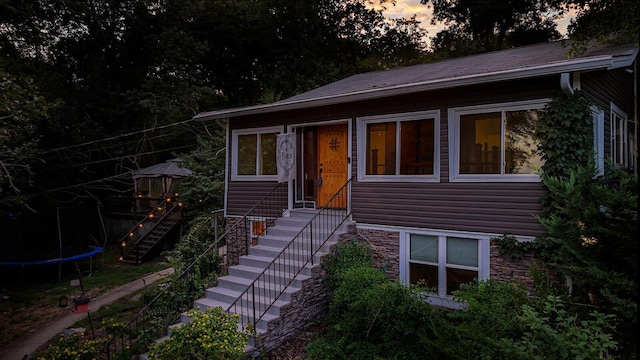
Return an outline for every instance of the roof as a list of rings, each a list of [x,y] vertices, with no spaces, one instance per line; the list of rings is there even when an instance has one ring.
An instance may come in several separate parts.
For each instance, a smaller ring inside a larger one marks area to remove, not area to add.
[[[179,178],[186,177],[192,175],[192,172],[188,169],[181,167],[182,159],[172,159],[165,162],[141,169],[135,170],[133,173],[133,177],[134,179],[146,177],[164,177]]]
[[[578,71],[607,70],[627,67],[632,65],[638,53],[637,44],[612,45],[608,44],[593,44],[583,53],[574,57],[568,57],[569,47],[566,41],[556,41],[508,49],[487,53],[387,70],[358,74],[274,103],[205,112],[196,115],[194,119],[208,120],[212,119],[316,107],[418,92],[499,81],[520,79]]]

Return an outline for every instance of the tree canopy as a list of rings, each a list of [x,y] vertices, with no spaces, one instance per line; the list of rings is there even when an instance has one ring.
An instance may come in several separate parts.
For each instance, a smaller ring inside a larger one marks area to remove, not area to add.
[[[184,153],[196,148],[197,136],[210,136],[217,125],[188,120],[199,111],[275,101],[356,73],[420,61],[424,51],[424,33],[415,19],[390,20],[368,6],[369,0],[313,0],[304,2],[288,0],[165,0],[161,1],[143,0],[40,0],[30,1],[0,0],[0,71],[3,89],[2,130],[0,164],[15,164],[0,173],[0,214],[19,213],[37,199],[50,203],[69,202],[79,198],[98,198],[101,192],[130,191],[124,177],[132,170],[165,160],[175,152]]]

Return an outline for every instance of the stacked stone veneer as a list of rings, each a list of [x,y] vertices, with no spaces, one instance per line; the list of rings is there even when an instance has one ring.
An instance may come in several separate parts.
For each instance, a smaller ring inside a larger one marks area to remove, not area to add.
[[[321,257],[320,264],[312,267],[310,277],[302,282],[302,286],[300,290],[294,294],[292,294],[290,303],[285,305],[280,308],[280,314],[279,318],[273,320],[268,323],[268,328],[266,332],[258,335],[255,341],[255,347],[264,351],[268,351],[277,347],[287,340],[306,328],[313,324],[315,320],[324,315],[325,315],[328,307],[329,299],[323,280],[326,273],[325,260],[330,256],[334,256],[338,243],[346,241],[353,236],[350,232],[354,231],[354,227],[350,226],[348,232],[338,236],[338,241],[330,246],[330,251]]]
[[[383,269],[390,280],[399,280],[400,256],[399,244],[400,244],[399,232],[365,229],[358,229],[355,236],[358,242],[364,242],[371,248],[374,267]]]
[[[389,279],[395,280],[399,280],[400,253],[399,248],[400,241],[399,232],[382,230],[358,229],[356,237],[358,241],[367,243],[371,249],[375,267],[384,269]],[[536,265],[533,253],[526,253],[522,259],[514,259],[508,254],[500,254],[500,249],[498,245],[492,243],[490,247],[490,278],[500,281],[521,281],[526,285],[529,290],[533,290],[533,281],[529,275],[531,267]]]
[[[529,274],[532,266],[535,266],[535,259],[531,251],[525,254],[522,259],[513,259],[509,253],[500,254],[500,246],[492,242],[490,246],[490,278],[494,280],[511,282],[514,281],[520,281],[524,283],[528,290],[532,291],[534,287],[533,282]]]
[[[322,256],[320,264],[313,267],[311,271],[311,277],[303,281],[301,290],[291,296],[291,302],[281,307],[279,318],[269,322],[267,331],[259,335],[255,342],[256,348],[266,351],[272,350],[310,325],[327,311],[329,300],[323,281],[326,272],[325,261],[328,256],[333,256],[337,243],[331,246],[329,253]],[[355,225],[350,225],[347,232],[339,236],[338,243],[353,239],[359,242],[367,243],[371,249],[375,267],[383,269],[390,280],[399,280],[400,254],[399,247],[400,241],[399,232],[379,230],[363,229],[356,230]],[[529,275],[531,266],[536,264],[532,253],[525,254],[524,259],[514,259],[508,254],[500,254],[500,249],[498,245],[492,243],[490,247],[490,278],[501,281],[521,281],[532,291],[533,282]],[[227,267],[237,264],[240,256],[246,254],[246,244],[242,231],[238,231],[240,241],[232,242],[233,238],[227,238]],[[228,219],[227,226],[232,226],[238,219]]]
[[[223,266],[225,271],[231,266],[237,265],[241,256],[247,255],[248,250],[247,249],[248,242],[251,238],[249,221],[245,222],[242,218],[226,218],[226,260]],[[269,219],[266,226],[270,227],[274,225],[276,219]]]
[[[247,255],[247,238],[248,226],[244,226],[241,222],[240,224],[241,218],[226,218],[226,229],[227,233],[226,238],[226,261],[224,265],[225,272],[230,266],[238,265],[240,256]]]

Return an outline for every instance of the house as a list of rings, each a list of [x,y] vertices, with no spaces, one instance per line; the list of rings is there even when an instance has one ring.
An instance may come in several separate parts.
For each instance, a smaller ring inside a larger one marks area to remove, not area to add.
[[[409,284],[421,280],[438,289],[437,298],[446,299],[461,284],[475,279],[510,279],[516,276],[526,276],[527,269],[503,259],[491,244],[490,238],[509,233],[524,241],[530,240],[544,231],[533,215],[541,212],[540,197],[545,193],[536,170],[543,164],[532,132],[536,119],[552,97],[560,92],[571,95],[577,88],[593,102],[594,144],[598,163],[602,166],[605,158],[612,158],[618,166],[637,170],[637,93],[637,45],[594,45],[578,56],[567,57],[569,49],[560,42],[550,42],[437,62],[355,75],[281,101],[268,104],[200,113],[194,118],[204,120],[228,118],[225,215],[230,224],[245,214],[278,184],[276,161],[279,134],[294,134],[295,168],[293,179],[285,183],[288,195],[284,204],[284,216],[299,209],[319,209],[347,183],[346,208],[358,234],[376,249],[389,277]],[[260,233],[265,225],[259,219],[254,218]],[[238,259],[232,256],[230,266]]]

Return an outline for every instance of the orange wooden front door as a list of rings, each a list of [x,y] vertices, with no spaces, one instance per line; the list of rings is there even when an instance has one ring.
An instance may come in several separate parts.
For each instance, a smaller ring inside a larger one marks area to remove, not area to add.
[[[346,182],[348,177],[348,168],[347,151],[348,147],[347,128],[347,124],[338,124],[318,127],[318,177],[319,181],[317,203],[319,207],[326,205],[329,200],[336,194]],[[344,191],[328,205],[332,208],[346,208],[347,193]]]

